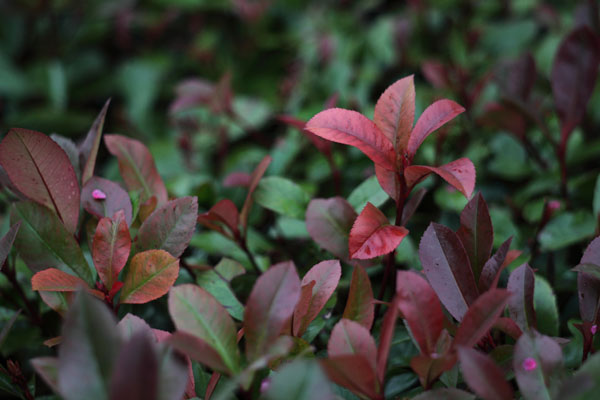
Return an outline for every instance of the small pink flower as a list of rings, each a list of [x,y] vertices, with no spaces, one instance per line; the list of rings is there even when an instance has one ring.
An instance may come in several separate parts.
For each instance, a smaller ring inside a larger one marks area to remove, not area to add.
[[[102,200],[106,199],[106,194],[102,191],[99,189],[95,189],[92,193],[92,197],[96,200]]]
[[[524,370],[529,371],[531,371],[537,368],[537,363],[535,359],[529,357],[524,360],[522,365]]]
[[[269,388],[271,383],[271,380],[268,378],[266,378],[261,382],[260,391],[262,393],[266,392]]]
[[[591,326],[590,331],[592,335],[595,335],[597,331],[598,328],[596,324],[595,324]]]

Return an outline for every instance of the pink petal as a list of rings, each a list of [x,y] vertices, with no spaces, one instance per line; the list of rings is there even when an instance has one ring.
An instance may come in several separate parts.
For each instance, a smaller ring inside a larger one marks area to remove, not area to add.
[[[524,370],[529,371],[531,371],[537,368],[537,363],[535,359],[529,357],[524,360],[522,365]]]
[[[591,326],[590,331],[592,335],[595,335],[597,331],[597,324],[596,326],[595,324]]]

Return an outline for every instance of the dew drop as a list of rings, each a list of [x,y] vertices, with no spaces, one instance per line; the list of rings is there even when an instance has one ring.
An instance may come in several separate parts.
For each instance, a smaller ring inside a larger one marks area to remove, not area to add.
[[[536,360],[530,357],[529,357],[524,360],[522,365],[524,370],[529,371],[531,371],[537,368],[537,364]]]
[[[96,200],[102,200],[106,199],[106,194],[102,191],[99,189],[95,189],[92,193],[92,197]]]
[[[590,327],[590,331],[592,335],[595,335],[597,331],[597,325],[595,324]]]

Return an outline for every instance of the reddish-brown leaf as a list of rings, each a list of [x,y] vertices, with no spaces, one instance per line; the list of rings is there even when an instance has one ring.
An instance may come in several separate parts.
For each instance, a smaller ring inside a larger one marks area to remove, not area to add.
[[[341,268],[339,260],[327,260],[319,263],[312,267],[306,274],[300,283],[303,288],[313,282],[312,290],[301,295],[298,305],[303,305],[302,309],[298,306],[294,309],[293,324],[293,334],[298,337],[302,336],[310,324],[318,315],[336,289],[341,276]]]
[[[399,310],[397,306],[397,299],[398,295],[396,294],[393,299],[386,313],[385,313],[381,327],[379,339],[379,344],[377,349],[376,372],[377,377],[380,382],[384,381],[390,349],[394,334],[397,319],[399,314]]]
[[[478,343],[493,326],[503,311],[510,297],[510,293],[503,289],[491,289],[483,294],[470,306],[463,319],[456,333],[455,337],[454,346],[460,346],[473,347]]]
[[[375,171],[377,179],[381,187],[393,200],[398,201],[399,193],[399,181],[398,183],[399,176],[398,172],[394,171],[388,170],[378,165],[375,165]]]
[[[359,149],[375,163],[386,169],[395,170],[395,153],[392,143],[378,128],[375,123],[356,111],[347,110],[338,108],[333,108],[321,112],[314,116],[306,125],[306,129],[318,136],[334,142],[350,145]]]
[[[403,153],[406,149],[414,121],[415,105],[415,92],[413,74],[399,80],[387,88],[379,98],[376,104],[374,114],[374,121],[377,126],[393,145],[397,153]]]
[[[419,379],[423,387],[429,387],[440,377],[443,372],[451,369],[456,362],[456,356],[451,353],[439,353],[435,355],[431,355],[421,354],[416,356],[411,359],[410,364],[411,367],[419,377]]]
[[[348,245],[348,238],[353,223],[356,219],[357,215],[352,206],[344,199],[340,197],[334,197],[327,199],[315,199],[311,200],[307,208],[306,215],[306,227],[309,234],[314,241],[322,248],[330,252],[335,256],[343,260],[349,260]]]
[[[95,267],[101,280],[109,291],[112,289],[113,285],[118,279],[118,275],[125,265],[129,257],[131,246],[131,239],[123,211],[118,211],[113,218],[102,218],[98,223],[93,240],[92,255]]]
[[[526,53],[511,63],[507,67],[507,72],[500,83],[506,94],[516,100],[526,102],[528,99],[536,80],[536,69],[535,60],[530,53]]]
[[[49,268],[35,274],[31,280],[32,286],[32,290],[37,291],[60,292],[74,292],[83,288],[91,294],[101,299],[105,299],[103,293],[97,290],[90,288],[82,279],[57,269],[53,268]]]
[[[362,259],[368,259],[377,257],[388,253],[396,249],[401,242],[408,233],[407,228],[392,225],[381,211],[370,203],[367,203],[365,207],[354,223],[350,232],[349,243],[349,253],[351,258]]]
[[[94,176],[88,179],[87,183],[83,186],[81,194],[81,205],[86,211],[100,219],[104,217],[112,218],[115,213],[121,210],[124,212],[127,225],[131,225],[132,219],[132,207],[130,198],[127,192],[118,184],[109,180]]]
[[[469,306],[477,299],[479,293],[476,282],[469,264],[469,260],[463,245],[457,235],[450,229],[442,225],[431,223],[423,235],[419,247],[419,254],[425,275],[441,301],[453,317],[461,321]]]
[[[551,75],[552,88],[556,110],[561,123],[561,132],[562,142],[565,143],[572,130],[579,124],[584,115],[587,104],[593,92],[598,73],[598,69],[600,62],[600,42],[595,32],[590,27],[581,27],[568,34],[559,47],[554,62]]]
[[[375,371],[377,351],[375,342],[368,329],[356,322],[342,318],[334,327],[328,342],[328,356],[331,357],[350,354],[356,354],[363,355]]]
[[[448,88],[451,84],[449,78],[448,68],[442,63],[438,61],[434,60],[427,60],[423,62],[421,69],[425,77],[430,84],[436,88],[441,89]]]
[[[460,227],[457,233],[466,250],[469,257],[472,270],[476,281],[479,281],[483,266],[490,257],[493,244],[493,227],[487,204],[482,195],[479,193],[470,200],[461,213],[460,218]]]
[[[511,319],[507,317],[499,317],[493,327],[494,328],[499,330],[503,332],[514,339],[514,340],[518,340],[523,333],[517,324]]]
[[[359,323],[368,329],[370,329],[374,318],[374,312],[373,293],[369,277],[364,268],[355,265],[352,276],[348,298],[343,314],[343,318],[355,321]]]
[[[105,118],[111,99],[108,99],[90,128],[83,142],[79,146],[79,162],[82,169],[81,180],[82,185],[85,185],[90,178],[94,175],[94,171],[97,155],[99,148]]]
[[[143,223],[139,230],[137,235],[135,248],[137,252],[152,249],[160,249],[168,251],[174,257],[179,258],[183,253],[187,247],[192,237],[195,230],[198,213],[198,204],[196,196],[192,197],[184,197],[169,201],[151,214]]]
[[[137,254],[133,257],[124,280],[124,285],[121,292],[120,303],[137,304],[146,303],[162,296],[167,293],[177,278],[179,271],[179,260],[175,258],[167,252],[163,250],[149,250]]]
[[[250,174],[243,172],[236,171],[229,174],[224,178],[223,183],[223,187],[248,187],[250,183],[251,178]]]
[[[251,362],[261,357],[279,335],[286,322],[292,315],[300,296],[300,281],[293,262],[289,261],[273,266],[258,278],[248,299],[244,314],[244,329],[246,340],[246,350],[247,358]]]
[[[363,355],[356,354],[352,355],[341,355],[320,360],[320,365],[331,380],[337,384],[348,389],[354,393],[368,398],[374,400],[379,400],[384,398],[379,394],[379,384],[369,361]]]
[[[159,205],[164,204],[168,198],[166,188],[157,170],[152,156],[147,148],[142,142],[119,135],[109,134],[111,135],[104,135],[104,142],[110,153],[118,159],[119,168],[121,175],[129,190],[137,191],[141,191],[141,201],[144,202],[155,195]]]
[[[230,369],[226,366],[218,352],[213,347],[203,340],[196,336],[182,331],[178,331],[171,334],[166,341],[172,346],[195,361],[207,366],[213,370],[228,374],[231,373]]]
[[[8,231],[0,240],[0,269],[1,271],[7,258],[9,254],[13,244],[16,236],[21,226],[21,222],[18,222],[11,226],[11,227]]]
[[[57,143],[42,133],[16,128],[10,130],[0,144],[0,164],[6,172],[11,182],[19,191],[30,199],[53,210],[58,216],[70,233],[74,233],[77,228],[79,213],[80,192],[76,174],[67,155]]]
[[[587,272],[578,272],[578,285],[579,307],[581,317],[583,321],[596,322],[598,310],[598,305],[600,301],[600,280],[592,274]],[[580,261],[580,264],[589,264],[600,265],[600,236],[591,242],[586,249]]]
[[[512,237],[509,237],[499,248],[494,255],[484,265],[481,272],[478,285],[481,292],[484,292],[491,288],[495,288],[494,282],[497,282],[499,276],[504,266],[504,262],[507,256],[512,241]]]
[[[536,319],[534,307],[534,296],[535,276],[534,272],[528,264],[524,264],[512,271],[509,277],[507,288],[511,293],[507,306],[508,306],[509,315],[516,323],[522,331],[527,331],[528,329],[536,327]]]
[[[402,225],[406,225],[417,209],[422,201],[427,192],[427,188],[420,188],[416,191],[414,191],[409,199],[405,204],[402,216]]]
[[[479,396],[485,400],[509,400],[513,399],[513,391],[505,376],[504,372],[500,368],[490,357],[485,354],[470,348],[464,347],[458,348],[458,355],[461,366],[462,374],[469,387]]]
[[[407,148],[407,152],[409,159],[413,158],[417,150],[425,139],[433,132],[466,110],[463,107],[451,100],[443,99],[435,102],[425,109],[417,121],[408,141]]]
[[[468,158],[461,158],[438,167],[415,165],[407,167],[404,172],[406,181],[409,188],[414,186],[428,176],[429,174],[434,173],[438,175],[442,178],[449,184],[458,190],[469,199],[475,187],[476,173],[473,163]]]
[[[440,302],[436,294],[427,281],[417,273],[412,271],[397,271],[397,305],[401,312],[403,317],[407,322],[412,335],[417,342],[422,353],[429,354],[435,351],[435,346],[444,324],[444,316]]]
[[[221,224],[225,225],[232,233],[235,237],[239,232],[239,214],[236,206],[230,199],[223,199],[218,202],[208,211],[198,216],[198,223],[199,223],[209,228],[228,236],[227,232],[222,229]]]
[[[248,189],[248,192],[240,214],[240,222],[244,230],[246,230],[249,213],[253,203],[253,194],[257,186],[267,169],[272,160],[272,156],[266,155],[261,161],[252,173]]]

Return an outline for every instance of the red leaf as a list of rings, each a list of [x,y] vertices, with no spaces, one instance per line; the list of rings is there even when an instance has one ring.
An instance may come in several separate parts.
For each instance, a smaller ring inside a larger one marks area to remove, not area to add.
[[[11,226],[7,233],[0,239],[0,269],[1,271],[7,258],[9,254],[13,244],[16,236],[21,226],[21,222],[17,222]]]
[[[374,121],[377,126],[393,145],[397,153],[403,153],[406,149],[414,121],[415,105],[415,92],[413,74],[399,80],[387,88],[379,98],[376,104],[374,114]]]
[[[427,188],[420,188],[414,192],[406,203],[402,215],[402,225],[407,224],[410,219],[421,203],[423,199],[427,192]]]
[[[118,159],[120,173],[129,190],[137,191],[141,191],[141,202],[144,202],[155,195],[159,205],[164,204],[168,198],[166,188],[157,170],[152,156],[147,148],[142,142],[119,135],[109,134],[111,135],[104,135],[104,142],[110,153]]]
[[[490,257],[493,244],[493,227],[487,204],[482,195],[479,193],[468,202],[460,216],[460,221],[461,225],[457,233],[466,250],[469,257],[472,270],[476,281],[478,282],[484,265]]]
[[[536,319],[534,307],[534,295],[535,277],[534,272],[528,264],[524,264],[512,271],[509,277],[507,288],[511,293],[508,303],[509,316],[515,321],[523,332],[536,327]]]
[[[552,88],[556,110],[561,123],[561,134],[562,142],[565,143],[572,130],[580,123],[584,115],[587,104],[593,92],[598,73],[598,69],[600,62],[600,44],[596,33],[588,27],[580,27],[569,34],[562,42],[557,52],[554,62],[551,75]]]
[[[370,399],[378,400],[384,398],[378,392],[379,384],[370,363],[364,356],[355,354],[353,355],[341,355],[320,360],[320,364],[327,375],[333,382],[348,389],[354,393],[360,395],[365,396]]]
[[[469,199],[475,187],[476,174],[475,167],[469,159],[465,158],[461,158],[444,165],[437,167],[415,165],[407,167],[404,172],[407,185],[411,188],[425,178],[431,173],[435,173],[445,180],[449,184],[453,186]]]
[[[328,344],[328,357],[333,357],[342,355],[355,354],[363,355],[375,371],[377,351],[375,342],[368,329],[356,322],[342,318],[333,328]]]
[[[162,296],[167,293],[176,280],[179,273],[179,261],[164,250],[149,250],[137,254],[133,257],[128,268],[127,274],[124,278],[124,285],[121,292],[120,302],[130,304],[141,304],[149,302]]]
[[[334,197],[327,199],[315,199],[311,200],[307,208],[306,215],[306,227],[309,234],[314,241],[322,248],[330,252],[337,257],[343,260],[349,260],[348,247],[348,238],[353,222],[357,219],[357,214],[349,203],[344,199],[340,197]]]
[[[518,340],[523,333],[519,327],[512,319],[505,317],[500,317],[496,322],[493,327],[503,332],[515,340]]]
[[[198,223],[199,223],[209,228],[219,232],[225,236],[228,236],[227,232],[222,229],[220,225],[215,223],[224,224],[232,233],[234,237],[239,234],[238,224],[239,226],[239,213],[234,203],[228,199],[223,199],[217,203],[208,211],[198,216]]]
[[[382,212],[370,203],[367,203],[365,207],[354,223],[350,232],[349,243],[349,252],[351,258],[364,259],[368,259],[389,253],[396,249],[408,232],[407,228],[391,225],[388,220]]]
[[[368,276],[364,268],[355,265],[352,277],[347,302],[343,314],[343,318],[355,321],[359,323],[368,329],[370,329],[374,318],[374,308],[372,287]]]
[[[30,199],[52,210],[56,213],[70,233],[74,233],[78,225],[80,192],[76,174],[67,155],[57,143],[42,133],[16,128],[10,130],[0,144],[0,164],[5,170],[11,182],[19,191]]]
[[[100,219],[104,217],[112,218],[115,213],[121,210],[124,212],[127,225],[131,225],[132,219],[132,207],[129,195],[121,186],[116,183],[109,180],[98,177],[91,177],[83,187],[81,194],[81,205],[86,211]],[[105,194],[105,199],[95,199],[93,193],[98,190]]]
[[[504,262],[508,254],[510,245],[512,241],[512,237],[509,237],[499,248],[493,256],[483,266],[479,280],[479,288],[481,292],[484,292],[491,288],[495,288],[497,282],[500,274],[505,265]]]
[[[517,59],[509,64],[506,76],[500,83],[507,94],[517,100],[525,102],[529,99],[530,94],[536,80],[536,69],[535,60],[530,53],[526,53]]]
[[[244,187],[248,187],[250,183],[251,179],[250,174],[243,172],[233,172],[228,174],[223,181],[223,187],[235,187],[239,186]]]
[[[49,268],[35,274],[31,279],[32,286],[32,290],[37,291],[60,292],[73,292],[84,289],[93,295],[101,299],[104,299],[104,294],[98,290],[92,289],[82,279],[57,269],[53,268]]]
[[[407,322],[411,333],[417,342],[422,353],[429,354],[435,351],[435,346],[444,324],[444,316],[440,302],[436,294],[427,281],[415,272],[411,271],[397,271],[397,303],[403,317]]]
[[[443,372],[451,369],[456,362],[456,358],[454,355],[446,353],[439,353],[435,355],[427,355],[423,354],[413,357],[410,362],[411,367],[419,377],[420,382],[425,388],[429,387],[440,377]]]
[[[578,272],[578,285],[579,307],[581,317],[584,322],[594,322],[597,320],[598,306],[600,299],[600,279],[596,278],[593,274],[585,272]],[[591,242],[586,249],[580,261],[580,264],[589,264],[600,265],[600,236]]]
[[[398,188],[399,188],[398,178],[399,178],[398,172],[394,171],[388,170],[376,164],[375,169],[376,176],[379,183],[382,188],[393,200],[398,201],[399,192]]]
[[[79,158],[82,169],[81,180],[82,185],[85,185],[90,178],[94,175],[94,169],[101,139],[102,131],[106,115],[111,99],[108,99],[90,128],[84,141],[79,146]]]
[[[461,346],[472,347],[476,345],[493,326],[503,311],[510,297],[510,293],[503,289],[491,289],[483,294],[470,306],[463,319],[456,333],[454,343],[455,346]]]
[[[209,344],[197,336],[182,331],[178,331],[171,334],[166,341],[173,347],[194,360],[199,362],[215,371],[226,373],[231,373],[228,367],[226,366],[218,352]]]
[[[174,257],[179,258],[183,253],[187,247],[192,237],[195,230],[198,213],[198,207],[197,198],[195,197],[184,197],[169,201],[151,214],[143,223],[138,232],[135,245],[136,252],[153,249],[160,249],[168,251]]]
[[[432,222],[424,233],[419,246],[419,254],[425,275],[441,301],[454,318],[460,321],[468,308],[478,297],[478,290],[465,249],[457,235],[450,228]]]
[[[293,332],[294,336],[301,337],[308,327],[308,326],[318,315],[336,289],[341,276],[341,268],[339,260],[327,260],[319,263],[312,267],[306,274],[301,282],[302,289],[313,281],[314,283],[312,290],[306,294],[303,292],[298,304],[306,304],[304,309],[295,308],[293,319]]]
[[[430,84],[439,89],[444,89],[449,87],[450,85],[448,74],[448,71],[445,65],[437,61],[433,60],[428,60],[423,62],[421,69],[423,74]]]
[[[358,112],[337,108],[333,108],[321,112],[314,116],[306,125],[306,129],[318,136],[334,142],[350,145],[359,149],[375,163],[381,165],[384,169],[395,170],[395,154],[392,143],[388,139],[373,122]]]
[[[376,374],[380,382],[384,381],[390,347],[394,336],[395,327],[399,312],[397,305],[397,299],[398,295],[396,294],[387,312],[385,313],[381,327],[379,339],[379,345],[377,349],[377,355]]]
[[[243,228],[246,229],[247,225],[248,216],[253,202],[253,194],[257,186],[267,169],[273,158],[267,155],[261,161],[252,173],[249,185],[247,196],[243,205],[242,209],[240,213],[240,221]]]
[[[247,358],[251,362],[261,357],[279,335],[286,322],[292,315],[300,295],[300,282],[293,262],[289,261],[273,266],[258,278],[248,299],[244,314],[244,329],[246,340],[246,350]]]
[[[460,361],[464,379],[472,390],[480,397],[486,400],[509,400],[513,399],[513,391],[506,378],[504,373],[490,357],[476,350],[465,347],[458,348],[458,356]]]
[[[435,102],[425,109],[417,121],[408,141],[407,150],[409,159],[413,158],[417,150],[425,139],[433,132],[466,110],[463,107],[450,100],[444,99]]]
[[[131,246],[131,239],[123,211],[119,211],[115,215],[113,219],[107,218],[102,218],[97,225],[95,234],[93,240],[92,255],[95,267],[98,272],[99,277],[109,291],[112,289],[113,285],[118,279],[118,275],[125,265],[129,257]]]

